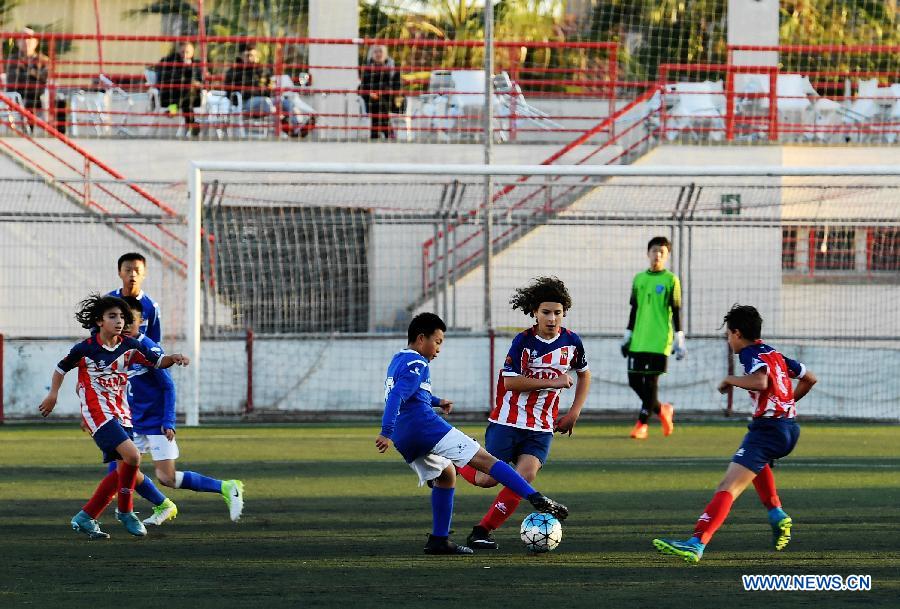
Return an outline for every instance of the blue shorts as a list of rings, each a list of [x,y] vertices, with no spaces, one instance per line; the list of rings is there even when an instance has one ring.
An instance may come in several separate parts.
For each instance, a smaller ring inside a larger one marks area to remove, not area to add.
[[[792,419],[757,418],[753,420],[748,427],[749,431],[745,436],[741,445],[731,461],[758,473],[767,465],[774,465],[774,461],[790,454],[796,445],[800,432],[800,426]]]
[[[132,428],[124,428],[118,420],[111,420],[97,429],[93,436],[94,441],[103,453],[103,462],[107,463],[121,459],[121,455],[116,451],[116,447],[126,440],[133,439],[133,432]]]
[[[485,449],[499,460],[509,463],[515,463],[520,455],[527,454],[538,458],[543,465],[548,456],[554,433],[523,429],[491,422],[489,422],[485,435]]]

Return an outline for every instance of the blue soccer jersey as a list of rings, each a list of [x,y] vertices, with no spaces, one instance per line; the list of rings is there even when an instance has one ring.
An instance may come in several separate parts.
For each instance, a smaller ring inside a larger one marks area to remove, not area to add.
[[[802,363],[785,357],[772,347],[759,340],[742,349],[739,354],[739,359],[746,375],[752,374],[765,367],[768,378],[768,387],[762,391],[749,391],[750,397],[754,409],[753,418],[765,418],[790,419],[796,416],[792,379],[804,377],[806,370]]]
[[[158,304],[141,290],[137,297],[141,304],[142,308],[142,316],[143,320],[140,329],[141,333],[148,337],[153,341],[157,343],[161,342],[162,337],[160,309]],[[122,288],[109,292],[110,295],[122,298]]]
[[[174,382],[167,369],[150,368],[139,363],[131,365],[128,369],[128,398],[131,409],[132,425],[136,433],[150,435],[160,435],[163,429],[175,429],[175,410],[176,394]],[[166,355],[158,343],[141,334],[137,339],[139,343],[160,357]]]
[[[432,409],[440,404],[440,399],[432,394],[430,371],[427,360],[419,353],[411,349],[405,349],[395,354],[388,368],[384,387],[385,395],[385,408],[382,423],[381,435],[392,440],[396,449],[408,463],[428,454],[431,449],[453,428]]]

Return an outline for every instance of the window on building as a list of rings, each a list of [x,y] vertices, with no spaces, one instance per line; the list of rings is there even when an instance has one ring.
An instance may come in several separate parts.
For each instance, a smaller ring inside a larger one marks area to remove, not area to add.
[[[816,228],[814,232],[813,249],[814,269],[818,271],[823,270],[855,270],[855,238],[856,228]]]
[[[868,269],[872,271],[900,271],[900,228],[869,228],[867,248]]]

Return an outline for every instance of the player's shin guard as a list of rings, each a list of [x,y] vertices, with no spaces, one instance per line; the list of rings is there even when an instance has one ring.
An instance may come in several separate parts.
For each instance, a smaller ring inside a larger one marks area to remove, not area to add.
[[[514,513],[523,498],[508,488],[505,488],[500,491],[491,507],[478,525],[490,531],[495,530],[501,527],[506,520]]]
[[[133,512],[133,495],[139,468],[138,466],[128,464],[123,461],[119,461],[117,469],[118,475],[118,511],[121,513]]]
[[[714,496],[698,520],[695,527],[694,533],[694,537],[698,538],[702,544],[707,544],[718,529],[725,521],[733,503],[734,499],[730,492],[726,491],[719,491]]]
[[[92,519],[96,519],[106,508],[111,502],[116,495],[118,487],[118,475],[116,471],[112,471],[103,478],[97,487],[94,493],[87,503],[82,508]]]
[[[777,493],[774,477],[771,467],[767,464],[759,473],[753,481],[754,486],[762,502],[769,511],[782,505]]]

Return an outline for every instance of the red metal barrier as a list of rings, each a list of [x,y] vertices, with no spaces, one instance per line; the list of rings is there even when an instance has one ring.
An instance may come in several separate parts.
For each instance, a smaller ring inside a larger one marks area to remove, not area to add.
[[[175,44],[184,40],[199,44],[199,54],[194,64],[204,71],[204,88],[229,91],[222,82],[224,71],[235,65],[231,60],[221,61],[222,46],[250,42],[271,46],[268,66],[274,67],[273,74],[293,74],[318,70],[351,71],[355,77],[362,66],[314,65],[287,58],[285,50],[296,46],[323,45],[351,45],[358,48],[374,44],[390,45],[408,61],[398,61],[397,68],[404,77],[402,90],[385,92],[411,98],[419,97],[427,89],[428,75],[435,70],[480,69],[481,65],[468,65],[472,58],[452,56],[455,49],[482,49],[484,43],[479,40],[328,38],[245,36],[209,36],[202,33],[197,36],[170,36],[118,34],[37,34],[48,43],[51,77],[47,84],[50,99],[55,101],[57,92],[105,89],[98,81],[101,73],[126,92],[147,91],[143,69],[159,64],[159,56],[144,48],[137,52],[134,60],[111,59],[116,45],[153,42]],[[499,41],[495,43],[498,73],[505,70],[528,97],[562,99],[598,99],[609,105],[609,112],[613,112],[618,89],[635,84],[619,82],[618,44],[609,42]],[[130,108],[126,111],[105,109],[101,116],[112,129],[124,123],[110,119],[126,120],[128,128],[175,130],[179,125],[159,125],[160,108],[149,111]],[[56,46],[60,41],[97,43],[97,58],[87,60],[56,56]],[[563,128],[521,129],[522,134],[541,131],[581,132],[572,121],[596,120],[596,115],[582,116],[568,112],[554,119],[564,123]],[[307,98],[322,95],[358,95],[366,92],[355,89],[336,89],[313,84],[300,90]],[[580,61],[551,61],[546,57],[524,61],[520,55],[522,48],[531,53],[576,53]],[[319,120],[316,128],[322,132],[347,131],[350,135],[365,128]],[[440,130],[424,119],[407,117],[411,122],[408,131],[426,133]],[[250,116],[243,113],[234,117],[242,133]],[[430,120],[450,119],[463,121],[474,117],[442,116],[431,114]],[[15,39],[29,36],[20,32],[0,32],[4,38]],[[316,114],[321,118],[346,118],[360,113],[340,114]],[[271,127],[277,136],[281,131],[281,121],[277,119]],[[154,86],[158,91],[179,87],[163,83]],[[55,112],[48,118],[60,129]],[[276,97],[282,90],[276,82]],[[81,109],[81,117],[92,111]],[[528,117],[516,114],[514,120]],[[230,45],[223,53],[232,52]]]

